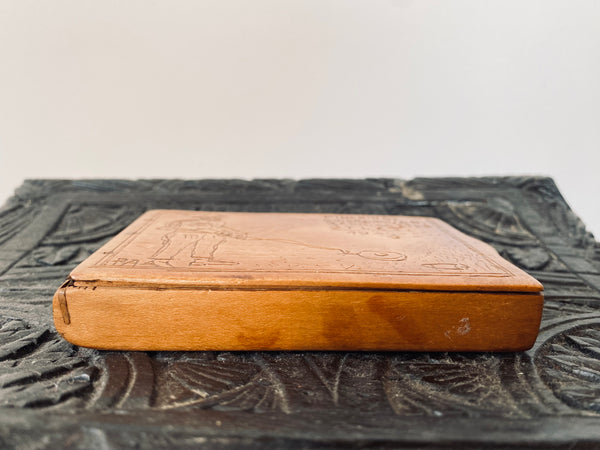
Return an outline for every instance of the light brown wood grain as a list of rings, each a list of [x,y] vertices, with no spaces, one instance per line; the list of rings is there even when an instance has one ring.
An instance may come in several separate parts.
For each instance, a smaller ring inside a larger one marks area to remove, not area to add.
[[[533,346],[540,323],[543,298],[537,294],[519,294],[436,292],[326,291],[297,290],[293,291],[254,291],[181,289],[165,290],[101,287],[95,289],[71,287],[66,290],[71,323],[65,325],[55,297],[54,313],[57,330],[68,340],[77,345],[105,349],[141,350],[333,350],[500,351],[523,350]]]
[[[83,346],[105,349],[150,350],[375,350],[498,351],[521,350],[532,346],[538,331],[543,303],[541,283],[499,256],[492,247],[462,233],[438,219],[422,217],[315,214],[232,213],[156,210],[147,212],[71,272],[71,278],[54,296],[54,317],[57,330],[69,341]]]
[[[361,288],[540,292],[543,288],[539,282],[501,257],[491,246],[464,234],[439,219],[426,217],[363,215],[203,212],[168,210],[153,210],[144,214],[122,232],[73,270],[71,277],[78,283],[104,284],[148,284],[157,285],[249,287],[326,286]]]

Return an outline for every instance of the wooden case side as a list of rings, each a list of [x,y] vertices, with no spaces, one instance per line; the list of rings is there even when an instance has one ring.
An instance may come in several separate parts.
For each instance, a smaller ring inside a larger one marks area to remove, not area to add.
[[[66,339],[76,345],[101,349],[128,350],[393,350],[420,351],[511,351],[526,350],[532,346],[538,333],[544,297],[538,294],[389,291],[330,291],[296,290],[292,291],[234,290],[150,289],[103,287],[92,288],[68,287],[65,294],[70,323],[65,322],[59,292],[54,299],[54,318],[57,331]]]

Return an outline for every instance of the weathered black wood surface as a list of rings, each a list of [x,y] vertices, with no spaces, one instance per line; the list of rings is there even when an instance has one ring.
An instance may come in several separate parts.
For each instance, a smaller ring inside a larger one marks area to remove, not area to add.
[[[0,212],[0,448],[109,448],[130,446],[191,448],[203,444],[216,448],[406,447],[451,448],[459,446],[481,447],[598,448],[600,444],[600,248],[562,198],[552,180],[544,178],[400,179],[279,181],[275,180],[28,181],[21,187]],[[503,255],[538,278],[545,285],[546,301],[541,333],[533,350],[524,353],[502,354],[283,352],[242,353],[220,352],[100,352],[71,346],[56,335],[51,320],[51,297],[71,269],[145,210],[153,208],[242,211],[271,211],[434,215],[496,247]]]

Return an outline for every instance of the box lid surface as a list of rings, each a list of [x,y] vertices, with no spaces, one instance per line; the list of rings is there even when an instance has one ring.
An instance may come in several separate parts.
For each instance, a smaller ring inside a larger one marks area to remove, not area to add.
[[[286,289],[361,289],[462,291],[540,292],[542,285],[532,277],[502,258],[492,247],[457,230],[439,219],[427,217],[337,214],[260,213],[206,212],[170,210],[152,210],[145,213],[71,272],[74,283],[101,285],[122,284],[243,289],[281,288]]]

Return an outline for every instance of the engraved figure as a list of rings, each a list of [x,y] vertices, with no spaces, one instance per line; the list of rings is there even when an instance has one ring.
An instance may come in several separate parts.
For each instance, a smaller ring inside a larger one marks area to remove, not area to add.
[[[365,259],[384,261],[402,261],[406,259],[406,255],[399,252],[383,250],[373,250],[369,249],[367,250],[351,251],[346,249],[334,247],[329,247],[305,243],[300,241],[286,239],[268,238],[249,238],[249,239],[269,241],[285,243],[293,245],[297,245],[315,249],[333,251],[338,252],[342,255],[347,256],[358,256]]]
[[[184,266],[202,266],[214,264],[221,265],[233,265],[238,263],[234,261],[216,260],[215,254],[220,246],[230,239],[246,239],[248,235],[228,227],[217,217],[208,217],[199,219],[173,221],[160,228],[169,231],[162,236],[162,245],[150,258],[150,265],[171,267]]]
[[[162,244],[144,265],[149,266],[172,267],[198,267],[212,265],[234,265],[240,263],[217,258],[216,253],[223,244],[232,239],[275,242],[283,244],[301,246],[321,250],[335,251],[344,256],[356,256],[366,259],[382,261],[402,261],[406,259],[406,255],[394,251],[367,249],[353,251],[341,248],[322,246],[289,239],[270,238],[250,236],[246,233],[229,227],[217,216],[196,219],[176,220],[168,223],[158,229],[169,231],[162,236]]]

